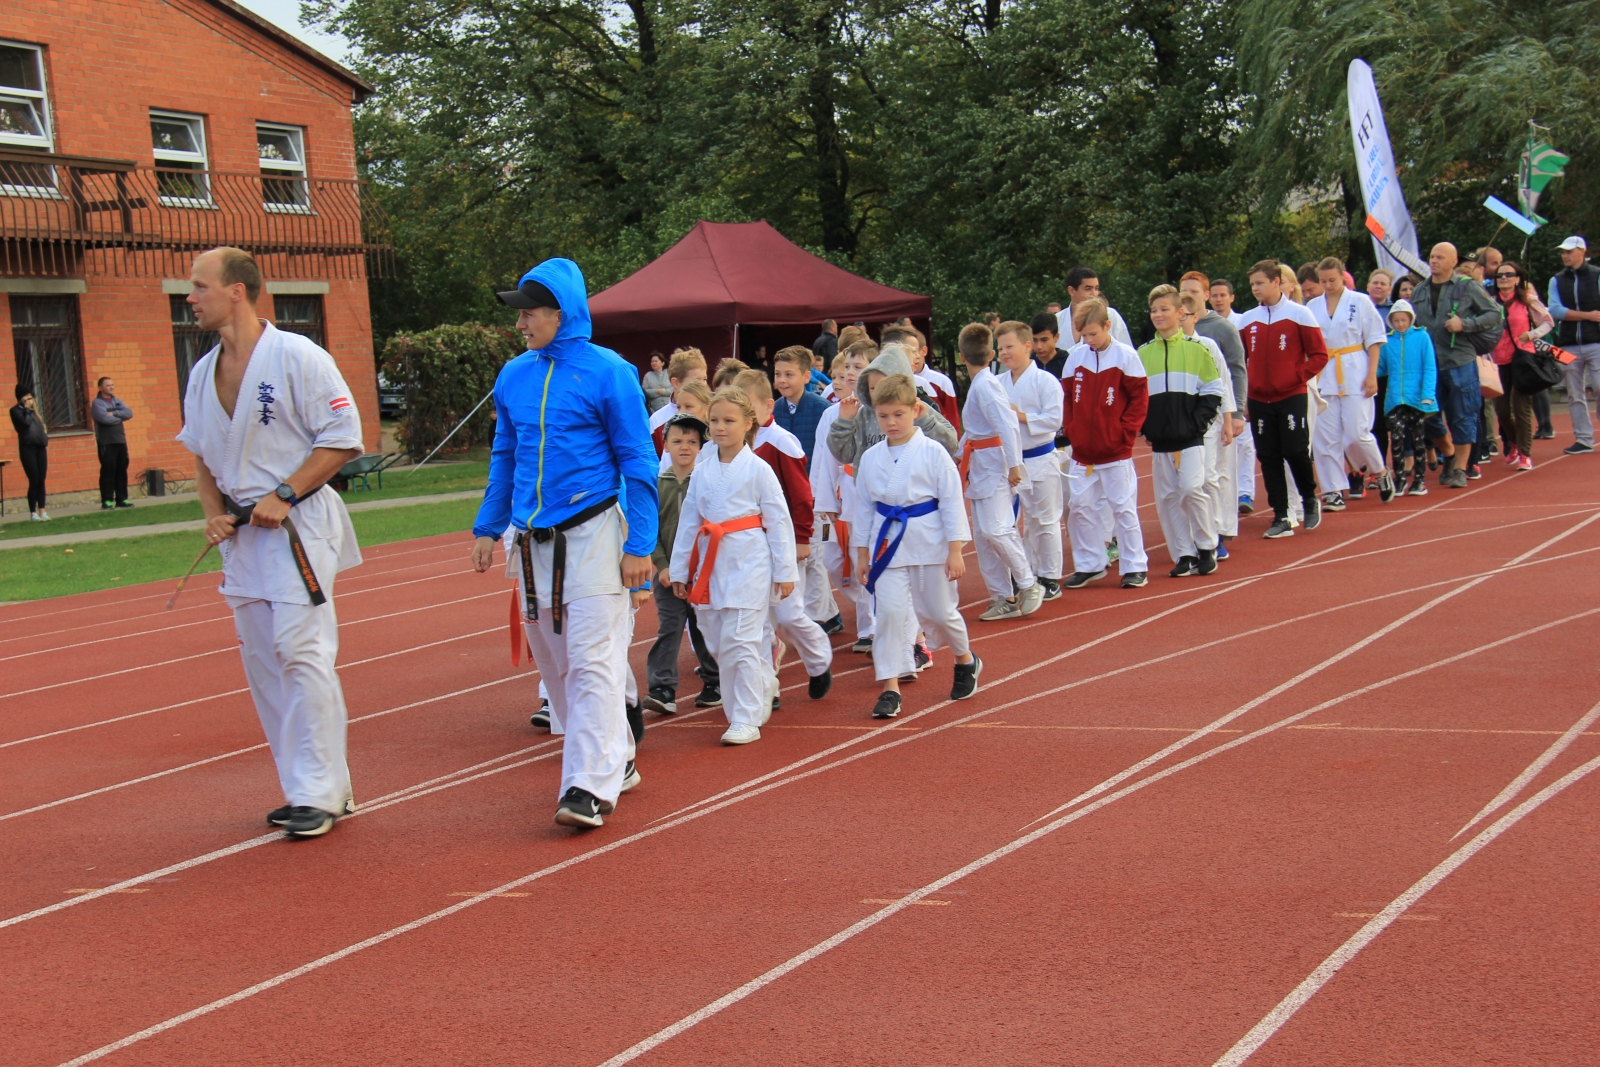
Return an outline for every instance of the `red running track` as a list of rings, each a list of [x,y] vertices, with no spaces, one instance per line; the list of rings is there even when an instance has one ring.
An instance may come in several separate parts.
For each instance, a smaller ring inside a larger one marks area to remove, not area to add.
[[[551,825],[560,743],[527,727],[536,677],[506,663],[503,578],[468,573],[462,537],[379,547],[336,588],[359,815],[310,843],[262,832],[261,813],[280,802],[212,577],[165,613],[166,585],[0,608],[0,1063],[11,1064],[734,1064],[767,1063],[1337,1064],[1588,1063],[1598,1042],[1594,833],[1600,820],[1600,681],[1589,653],[1600,634],[1600,500],[1592,457],[1574,457],[1384,507],[1371,497],[1288,541],[1263,542],[1264,515],[1245,521],[1232,558],[1213,579],[1167,580],[1162,551],[1147,590],[1092,586],[1013,624],[970,624],[987,669],[973,701],[948,703],[949,655],[907,692],[907,714],[888,727],[867,718],[874,692],[865,658],[840,652],[830,698],[807,702],[799,666],[784,669],[785,705],[755,746],[720,748],[720,712],[653,721],[639,756],[644,781],[599,831],[578,836]],[[655,629],[648,606],[636,624],[635,670]]]

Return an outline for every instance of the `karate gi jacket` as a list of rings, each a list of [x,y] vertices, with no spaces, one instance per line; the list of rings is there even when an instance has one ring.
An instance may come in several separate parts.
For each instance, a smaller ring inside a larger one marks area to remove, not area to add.
[[[1006,390],[994,372],[995,363],[991,363],[988,369],[972,375],[962,417],[964,429],[960,443],[960,451],[964,451],[968,442],[999,436],[1000,446],[972,450],[968,468],[967,499],[982,499],[1001,493],[1010,493],[1009,469],[1022,465],[1019,425]]]
[[[870,447],[856,469],[856,506],[851,521],[851,546],[873,548],[885,519],[877,512],[877,503],[903,507],[934,498],[940,502],[937,511],[908,520],[903,540],[890,566],[943,565],[948,559],[950,543],[971,541],[970,528],[961,498],[960,472],[946,450],[916,429],[895,459],[886,439]]]
[[[710,608],[767,609],[773,601],[773,583],[797,581],[796,545],[788,507],[776,474],[746,446],[731,463],[722,463],[713,443],[701,453],[682,504],[669,572],[672,582],[693,585],[698,575],[689,574],[689,561],[703,522],[722,523],[759,513],[764,527],[724,534],[709,582]],[[702,541],[699,564],[705,566],[709,545]]]
[[[1311,313],[1321,331],[1329,356],[1328,363],[1317,377],[1318,390],[1325,397],[1346,395],[1359,397],[1370,368],[1367,346],[1384,344],[1388,333],[1383,319],[1368,295],[1345,288],[1331,315],[1327,309],[1325,297],[1315,297],[1308,303]]]
[[[1023,412],[1024,421],[1019,424],[1019,444],[1023,451],[1053,443],[1062,423],[1064,398],[1059,379],[1052,377],[1031,358],[1022,374],[1014,379],[1011,371],[996,363],[992,365],[1011,405]],[[1036,458],[1050,461],[1050,455]]]

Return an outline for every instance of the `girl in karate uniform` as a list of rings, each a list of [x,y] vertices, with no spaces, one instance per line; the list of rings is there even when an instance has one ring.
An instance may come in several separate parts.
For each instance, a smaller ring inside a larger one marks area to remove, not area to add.
[[[702,453],[682,506],[669,572],[676,594],[694,604],[703,635],[720,668],[724,710],[730,726],[721,738],[724,744],[746,744],[759,739],[778,688],[773,662],[762,640],[772,601],[791,595],[797,577],[795,539],[787,504],[776,474],[751,449],[757,426],[755,409],[746,393],[736,388],[723,388],[714,395],[707,417],[714,454]]]

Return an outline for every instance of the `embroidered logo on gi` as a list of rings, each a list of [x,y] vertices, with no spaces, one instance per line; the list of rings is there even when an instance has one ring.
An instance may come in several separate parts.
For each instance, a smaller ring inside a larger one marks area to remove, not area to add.
[[[331,411],[336,414],[352,407],[351,401],[347,397],[340,396],[329,401],[329,406]]]
[[[269,425],[276,417],[272,410],[272,406],[276,401],[273,385],[263,382],[258,385],[258,394],[256,400],[261,405],[258,414],[261,425]]]
[[[1114,387],[1107,387],[1106,392],[1106,397],[1105,402],[1108,407],[1114,405],[1115,391]]]
[[[1281,351],[1287,349],[1287,336],[1280,334],[1278,338],[1278,346]]]
[[[1081,401],[1084,375],[1082,369],[1074,374],[1074,383],[1073,400],[1075,404]]]

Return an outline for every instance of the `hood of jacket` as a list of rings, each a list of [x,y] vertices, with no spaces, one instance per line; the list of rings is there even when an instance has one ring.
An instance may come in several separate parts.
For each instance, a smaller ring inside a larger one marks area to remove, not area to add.
[[[551,258],[539,264],[527,272],[520,281],[537,281],[547,287],[560,303],[561,321],[554,339],[541,352],[554,360],[588,342],[592,335],[592,322],[587,299],[586,284],[580,269],[575,262],[564,258]]]
[[[909,355],[903,347],[897,344],[884,345],[877,357],[860,373],[857,386],[857,397],[863,406],[870,409],[872,405],[870,391],[867,385],[867,378],[870,373],[876,371],[886,376],[901,375],[914,377]]]

